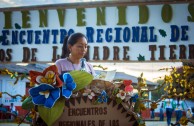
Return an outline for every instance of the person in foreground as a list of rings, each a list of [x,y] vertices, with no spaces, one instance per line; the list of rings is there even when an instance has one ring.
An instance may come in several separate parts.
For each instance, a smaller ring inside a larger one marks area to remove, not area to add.
[[[87,51],[87,39],[85,35],[81,33],[74,33],[69,36],[66,36],[63,44],[62,51],[61,59],[58,59],[55,63],[58,69],[58,73],[61,74],[72,71],[73,70],[83,70],[95,76],[95,73],[91,64],[87,62],[85,58]]]

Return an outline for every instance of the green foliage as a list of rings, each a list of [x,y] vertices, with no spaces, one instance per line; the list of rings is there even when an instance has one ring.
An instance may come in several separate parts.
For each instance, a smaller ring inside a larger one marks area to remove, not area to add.
[[[138,60],[139,61],[145,61],[145,56],[142,56],[140,53],[138,58],[137,56]]]
[[[25,73],[21,75],[21,80],[24,80],[22,79],[27,78],[27,76]]]
[[[39,104],[38,109],[38,110],[41,117],[46,123],[48,126],[52,126],[55,121],[60,117],[63,112],[65,99],[64,98],[60,98],[60,99],[56,101],[55,105],[51,108],[45,108],[44,106],[40,106]]]
[[[17,23],[15,23],[15,28],[17,29],[21,29],[21,26]]]
[[[134,112],[136,113],[140,113],[140,107],[139,107],[141,102],[139,98],[137,98],[137,99],[134,106]]]
[[[119,104],[123,101],[122,100],[121,98],[116,98],[116,103]]]
[[[71,71],[70,73],[74,80],[74,81],[77,85],[76,89],[73,91],[78,91],[82,89],[91,83],[93,79],[93,76],[90,74],[86,72],[82,71]]]
[[[159,29],[159,32],[162,37],[166,37],[167,36],[166,31],[162,30],[164,29]]]
[[[22,109],[29,110],[35,107],[34,106],[34,105],[32,101],[32,97],[30,96],[26,98],[22,103]]]
[[[112,95],[115,95],[113,96],[117,95],[118,91],[119,93],[119,88],[115,88],[112,93]]]
[[[159,88],[158,90],[152,91],[152,99],[150,100],[155,101],[161,98],[162,95],[165,94],[164,87]],[[163,85],[161,84],[165,81],[163,80],[158,80],[157,82],[159,85],[157,86]]]

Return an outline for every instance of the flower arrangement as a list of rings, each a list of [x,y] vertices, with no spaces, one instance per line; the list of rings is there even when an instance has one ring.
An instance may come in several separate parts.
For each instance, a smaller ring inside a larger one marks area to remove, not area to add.
[[[144,101],[145,103],[146,94],[145,90],[141,90],[144,88],[147,88],[145,78],[143,78],[143,73],[138,79],[138,83],[136,87],[133,86],[131,80],[116,80],[115,82],[111,82],[100,80],[93,80],[93,76],[83,71],[73,71],[69,73],[64,73],[63,75],[59,75],[57,71],[57,66],[53,65],[44,70],[43,72],[31,71],[29,73],[30,81],[30,85],[33,87],[29,89],[30,98],[29,96],[24,100],[22,105],[23,109],[27,109],[30,110],[29,118],[30,117],[36,121],[37,116],[37,112],[47,125],[51,126],[60,116],[62,114],[64,106],[64,102],[70,98],[74,98],[79,97],[86,96],[96,104],[107,103],[109,99],[115,100],[117,104],[121,104],[125,108],[127,112],[135,117],[135,119],[139,125],[146,125],[139,114],[143,110],[145,110]],[[134,90],[137,90],[135,94]],[[39,108],[36,111],[35,108]]]
[[[51,126],[59,117],[63,111],[64,105],[64,101],[72,97],[79,97],[86,96],[90,99],[93,100],[93,104],[98,104],[107,102],[109,98],[116,100],[117,104],[121,104],[122,103],[125,108],[132,109],[128,107],[131,106],[132,102],[136,102],[138,98],[138,94],[134,95],[133,91],[132,80],[125,80],[116,85],[110,82],[105,82],[108,84],[101,84],[102,80],[93,80],[93,76],[83,71],[73,71],[69,73],[64,73],[63,75],[59,75],[57,71],[57,66],[53,65],[44,70],[43,72],[31,71],[29,73],[30,78],[30,82],[32,86],[29,90],[30,97],[24,100],[22,107],[29,109],[29,106],[32,106],[32,111],[35,106],[39,107],[38,108],[38,112],[40,116],[44,121],[47,125]],[[130,99],[132,99],[130,103]],[[143,104],[140,105],[144,106]],[[32,116],[35,117],[37,116]]]
[[[63,75],[59,76],[57,68],[55,65],[53,65],[46,68],[43,72],[31,71],[29,72],[30,80],[31,84],[33,87],[29,89],[30,98],[29,96],[23,103],[23,108],[29,108],[28,106],[33,103],[36,106],[38,106],[38,111],[40,116],[49,126],[52,125],[61,114],[63,112],[64,104],[65,99],[69,99],[72,96],[73,92],[77,91],[83,88],[89,84],[92,80],[93,76],[86,72],[82,71],[73,71],[69,73],[64,73]]]
[[[82,71],[72,71],[69,73],[64,73],[63,75],[59,75],[57,71],[57,67],[54,65],[47,67],[43,72],[31,71],[29,73],[29,77],[26,75],[18,75],[17,73],[13,73],[6,69],[0,72],[4,74],[9,74],[12,78],[16,78],[16,82],[17,80],[25,78],[29,79],[31,87],[29,91],[30,96],[21,96],[23,100],[22,108],[30,111],[25,118],[29,118],[32,123],[36,122],[38,116],[40,116],[48,126],[50,126],[59,118],[63,111],[65,105],[65,101],[71,98],[86,97],[92,101],[92,104],[99,104],[108,102],[110,98],[111,99],[115,100],[117,104],[121,104],[129,114],[133,115],[136,121],[139,126],[144,126],[145,124],[140,114],[146,108],[144,104],[146,102],[150,102],[151,109],[156,109],[159,101],[166,99],[164,98],[176,97],[189,98],[193,99],[193,83],[194,67],[184,65],[181,71],[175,68],[171,68],[171,74],[164,77],[164,83],[160,85],[154,89],[148,89],[145,78],[143,78],[143,73],[137,78],[138,82],[136,86],[131,83],[134,83],[130,80],[115,80],[114,82],[110,82],[101,80],[93,79],[93,76],[86,72]],[[166,92],[161,98],[156,101],[152,101],[147,99],[147,92],[160,89],[161,87],[165,87]],[[178,122],[181,124],[186,124],[193,121],[184,117]],[[0,97],[2,97],[2,94],[7,94],[13,97],[17,97],[11,95],[6,92],[0,92]],[[178,90],[177,86],[182,88],[182,90]],[[20,123],[25,120],[19,119]]]

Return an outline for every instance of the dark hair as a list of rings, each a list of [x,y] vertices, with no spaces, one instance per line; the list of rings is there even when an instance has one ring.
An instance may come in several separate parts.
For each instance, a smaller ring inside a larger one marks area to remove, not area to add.
[[[63,43],[62,51],[61,58],[65,58],[69,56],[70,52],[68,48],[68,44],[70,44],[72,46],[77,43],[79,39],[84,37],[84,39],[85,37],[87,41],[87,37],[83,34],[78,32],[79,33],[74,33],[69,36],[66,36]],[[88,59],[86,55],[84,58]]]

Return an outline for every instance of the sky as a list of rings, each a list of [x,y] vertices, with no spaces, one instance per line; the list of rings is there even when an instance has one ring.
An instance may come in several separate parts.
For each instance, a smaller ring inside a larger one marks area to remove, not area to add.
[[[52,4],[66,3],[81,2],[101,1],[106,1],[104,0],[0,0],[0,8],[15,7],[28,6],[37,5]]]

